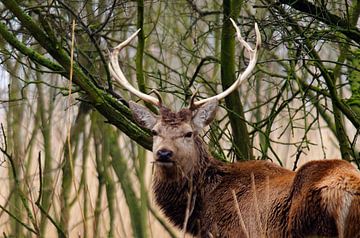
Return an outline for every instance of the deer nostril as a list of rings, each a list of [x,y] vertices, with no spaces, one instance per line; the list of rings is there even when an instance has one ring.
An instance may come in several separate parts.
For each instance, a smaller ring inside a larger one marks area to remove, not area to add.
[[[173,153],[172,151],[164,149],[157,151],[157,153],[156,154],[158,159],[161,160],[168,160],[172,157]]]

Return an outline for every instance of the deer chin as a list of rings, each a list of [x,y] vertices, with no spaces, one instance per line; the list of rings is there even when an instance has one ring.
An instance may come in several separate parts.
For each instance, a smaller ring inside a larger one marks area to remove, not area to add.
[[[155,174],[156,180],[161,181],[161,183],[165,183],[172,182],[181,178],[183,173],[182,173],[177,164],[173,161],[167,161],[167,162],[155,160],[153,162],[155,169]]]

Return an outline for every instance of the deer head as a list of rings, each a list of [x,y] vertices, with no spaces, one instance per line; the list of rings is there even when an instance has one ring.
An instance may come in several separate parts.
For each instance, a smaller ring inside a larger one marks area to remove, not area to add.
[[[183,109],[176,113],[165,107],[160,107],[160,115],[156,115],[143,106],[130,101],[130,107],[133,113],[135,120],[142,126],[151,130],[153,137],[153,155],[155,164],[160,171],[160,174],[170,179],[184,176],[191,177],[194,170],[200,166],[200,160],[199,139],[198,135],[202,128],[209,124],[215,116],[218,105],[218,100],[211,100],[195,110]]]
[[[248,77],[255,66],[257,59],[257,52],[262,40],[256,23],[255,28],[257,41],[254,49],[251,48],[248,43],[244,41],[240,34],[240,30],[232,19],[230,20],[235,27],[238,39],[249,53],[250,59],[248,66],[243,73],[239,75],[236,81],[225,91],[212,97],[204,99],[199,101],[195,101],[195,94],[191,99],[190,106],[175,113],[162,105],[161,97],[157,94],[158,98],[143,93],[133,87],[126,79],[118,63],[118,57],[119,51],[127,45],[136,36],[140,29],[123,42],[113,49],[110,55],[110,59],[109,68],[112,75],[120,84],[132,93],[146,102],[153,104],[159,108],[159,115],[156,115],[145,107],[133,102],[129,103],[130,108],[138,124],[150,130],[153,135],[153,155],[156,166],[162,175],[169,179],[175,178],[180,174],[187,177],[191,177],[193,173],[201,164],[201,150],[199,146],[201,143],[198,135],[202,129],[210,123],[215,117],[218,106],[218,101],[225,97],[238,88],[243,81]]]

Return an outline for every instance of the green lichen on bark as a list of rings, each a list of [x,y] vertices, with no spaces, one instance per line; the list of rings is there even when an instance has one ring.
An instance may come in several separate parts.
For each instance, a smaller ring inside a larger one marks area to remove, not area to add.
[[[242,1],[223,0],[223,11],[224,15],[221,42],[221,78],[223,90],[224,90],[231,86],[236,79],[235,74],[235,30],[230,21],[230,18],[236,19],[239,15],[242,4]],[[238,93],[234,92],[224,99],[227,109],[232,131],[233,142],[236,160],[248,160],[253,158],[253,156],[248,132],[244,114],[243,106]]]
[[[351,96],[347,101],[347,103],[351,108],[354,112],[360,116],[360,50],[356,50],[358,51],[355,51],[351,62],[353,66],[353,70],[350,70],[349,77],[349,82],[352,95]]]

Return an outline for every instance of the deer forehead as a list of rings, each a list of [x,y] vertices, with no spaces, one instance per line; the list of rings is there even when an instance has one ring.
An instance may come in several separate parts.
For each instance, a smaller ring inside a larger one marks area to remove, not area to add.
[[[184,134],[188,132],[192,132],[193,130],[192,126],[191,126],[190,122],[185,122],[179,123],[175,125],[169,124],[165,122],[161,121],[160,121],[154,126],[154,130],[156,130],[158,134],[159,134],[163,137],[170,138],[179,136],[183,136]]]

